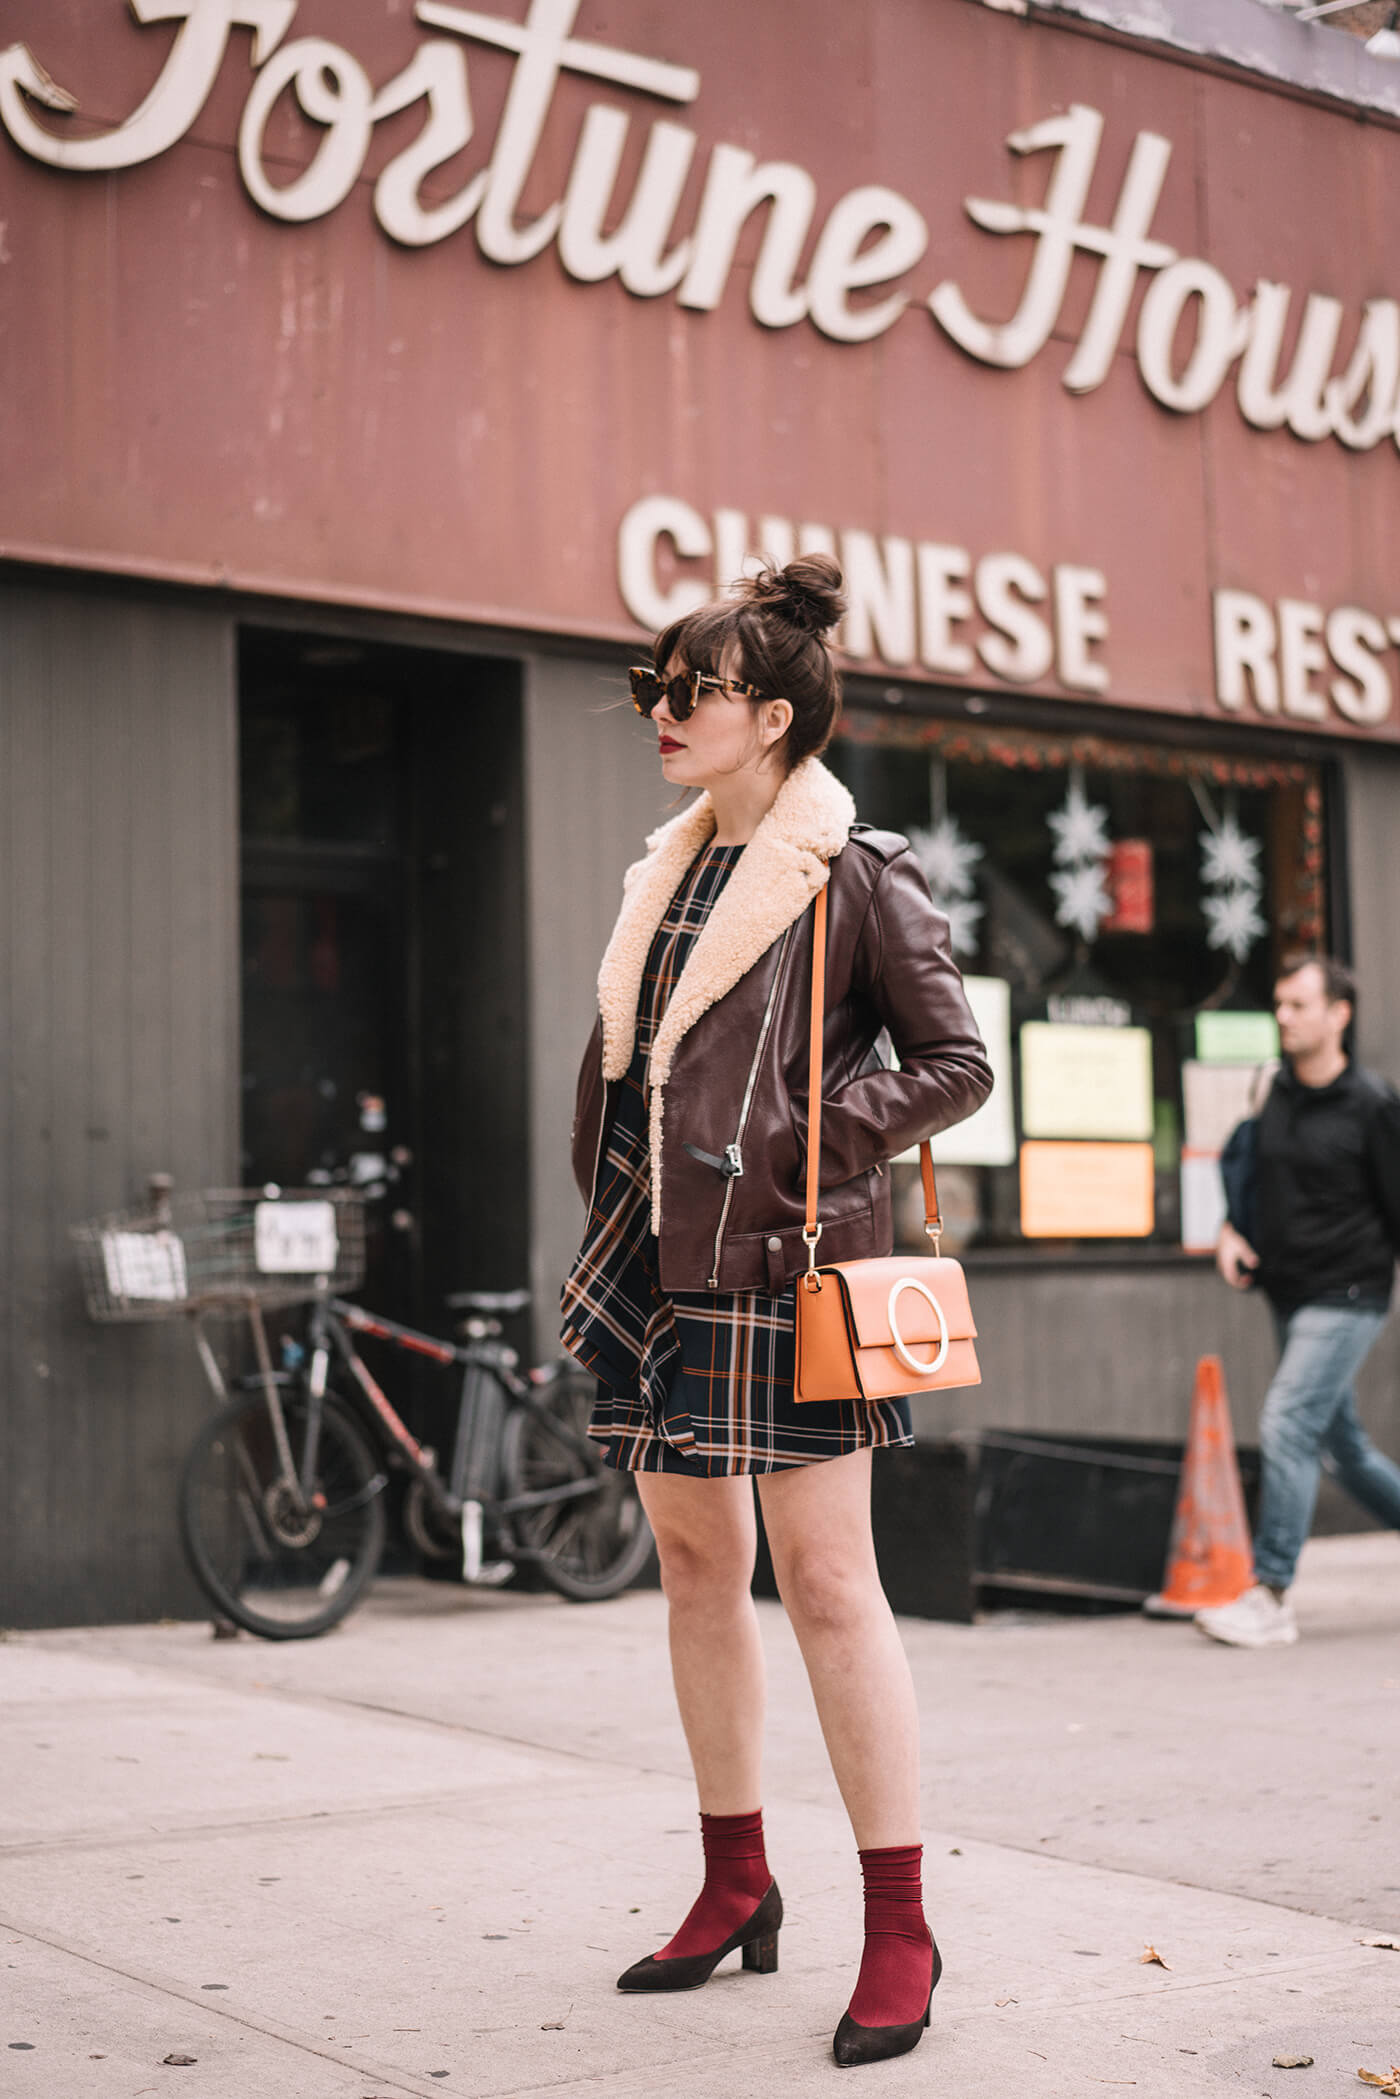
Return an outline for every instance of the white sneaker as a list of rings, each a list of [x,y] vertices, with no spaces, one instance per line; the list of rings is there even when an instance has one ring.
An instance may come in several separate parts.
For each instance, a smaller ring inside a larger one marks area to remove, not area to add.
[[[1267,1586],[1255,1585],[1228,1604],[1204,1609],[1196,1613],[1194,1623],[1207,1636],[1228,1645],[1250,1648],[1295,1644],[1298,1638],[1298,1629],[1293,1609],[1287,1601],[1278,1599]]]

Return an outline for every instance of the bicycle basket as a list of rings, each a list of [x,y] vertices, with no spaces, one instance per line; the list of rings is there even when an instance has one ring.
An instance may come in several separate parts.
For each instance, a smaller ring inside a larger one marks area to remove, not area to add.
[[[359,1286],[365,1270],[364,1201],[353,1193],[321,1188],[300,1190],[207,1190],[186,1195],[173,1194],[159,1206],[116,1212],[72,1227],[89,1317],[100,1322],[160,1320],[223,1309],[236,1314],[255,1301],[265,1308],[301,1302],[326,1290],[344,1292]]]

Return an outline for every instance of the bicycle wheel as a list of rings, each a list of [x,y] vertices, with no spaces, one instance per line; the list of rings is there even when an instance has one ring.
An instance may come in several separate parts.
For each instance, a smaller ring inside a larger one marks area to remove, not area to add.
[[[347,1616],[378,1566],[385,1539],[382,1474],[359,1426],[343,1408],[326,1400],[321,1406],[310,1505],[300,1508],[282,1473],[265,1397],[257,1390],[234,1400],[203,1426],[184,1466],[179,1493],[180,1528],[189,1563],[202,1588],[219,1610],[251,1633],[273,1640],[313,1637]],[[302,1471],[311,1414],[302,1395],[283,1391],[282,1407],[293,1460]]]
[[[585,1435],[594,1400],[594,1382],[581,1373],[567,1373],[534,1393],[545,1419],[524,1408],[513,1410],[507,1421],[502,1452],[505,1498],[543,1491],[575,1481],[589,1480],[592,1493],[517,1514],[512,1518],[520,1543],[539,1555],[536,1563],[543,1578],[569,1600],[584,1602],[616,1596],[640,1575],[652,1554],[653,1538],[630,1475],[606,1467],[594,1472],[585,1457],[551,1431],[551,1421],[578,1438]]]

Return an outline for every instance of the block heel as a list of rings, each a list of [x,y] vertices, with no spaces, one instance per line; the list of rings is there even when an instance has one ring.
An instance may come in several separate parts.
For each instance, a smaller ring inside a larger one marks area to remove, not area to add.
[[[744,1945],[742,1951],[742,1968],[761,1974],[776,1973],[779,1965],[778,1952],[778,1932],[775,1930]]]

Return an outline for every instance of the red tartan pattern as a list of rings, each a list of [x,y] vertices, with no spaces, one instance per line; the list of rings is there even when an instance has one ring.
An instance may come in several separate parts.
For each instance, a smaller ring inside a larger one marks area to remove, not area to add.
[[[682,881],[652,942],[641,992],[632,1065],[616,1088],[582,1247],[562,1291],[563,1344],[600,1382],[590,1433],[605,1445],[608,1462],[619,1469],[670,1472],[702,1477],[761,1473],[831,1458],[868,1446],[902,1446],[913,1442],[907,1402],[797,1404],[793,1398],[795,1347],[794,1285],[775,1296],[762,1291],[661,1294],[655,1236],[651,1233],[646,1085],[649,1050],[695,938],[743,849],[710,847],[701,852]]]

